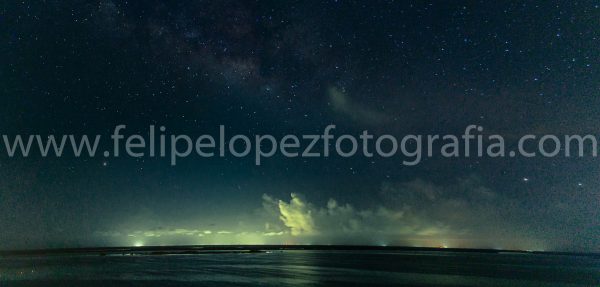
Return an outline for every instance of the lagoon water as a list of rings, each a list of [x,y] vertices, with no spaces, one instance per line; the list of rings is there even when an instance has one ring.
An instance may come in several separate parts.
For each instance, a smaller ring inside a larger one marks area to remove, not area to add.
[[[315,251],[288,250],[259,253],[225,253],[182,255],[127,255],[109,256],[87,255],[20,257],[10,257],[0,258],[0,286],[316,286],[384,286],[388,285],[399,286],[600,286],[600,258],[591,256],[576,256],[510,253],[434,252],[376,251]]]

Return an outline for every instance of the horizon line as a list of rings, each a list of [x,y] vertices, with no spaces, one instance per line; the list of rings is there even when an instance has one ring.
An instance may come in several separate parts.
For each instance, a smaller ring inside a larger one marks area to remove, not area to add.
[[[495,253],[517,253],[578,256],[585,256],[600,257],[600,252],[562,251],[547,251],[508,249],[480,248],[444,247],[409,246],[395,245],[389,246],[367,245],[337,244],[328,245],[326,244],[318,244],[314,245],[306,244],[267,244],[263,245],[257,244],[226,244],[222,245],[214,244],[209,245],[169,245],[147,246],[107,246],[85,247],[47,248],[25,249],[12,249],[0,250],[0,257],[21,256],[65,255],[90,254],[106,255],[110,254],[151,255],[186,254],[215,253],[219,251],[242,252],[281,251],[289,250],[340,251],[425,251],[452,252]],[[142,252],[152,252],[145,254]]]

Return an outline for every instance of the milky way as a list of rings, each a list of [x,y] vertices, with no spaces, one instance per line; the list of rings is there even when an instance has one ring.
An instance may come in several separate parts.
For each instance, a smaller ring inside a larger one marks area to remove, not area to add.
[[[256,1],[143,1],[138,3],[102,0],[89,2],[9,3],[0,7],[1,59],[0,133],[5,134],[110,134],[115,125],[126,124],[129,132],[144,133],[149,125],[164,125],[172,133],[217,134],[220,124],[233,133],[283,135],[321,132],[326,125],[337,124],[337,131],[357,134],[366,129],[376,134],[461,134],[469,123],[485,127],[485,134],[498,133],[513,141],[522,134],[598,134],[600,105],[600,7],[593,1],[543,3],[490,1],[441,3],[434,2]],[[0,164],[0,248],[23,248],[107,245],[218,244],[263,243],[276,244],[301,243],[479,247],[552,250],[598,251],[600,161],[594,158],[429,158],[416,166],[403,166],[400,158],[284,158],[276,155],[257,167],[252,160],[229,157],[181,159],[176,167],[159,158],[9,158],[2,152]]]

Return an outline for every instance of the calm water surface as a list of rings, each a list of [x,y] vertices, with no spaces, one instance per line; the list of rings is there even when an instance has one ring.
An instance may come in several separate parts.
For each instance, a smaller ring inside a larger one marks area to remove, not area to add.
[[[134,256],[100,256],[96,255],[0,258],[0,286],[316,286],[367,286],[383,285],[406,286],[600,286],[600,259],[596,257],[522,254],[504,254],[437,252],[385,252],[363,251],[275,251],[264,253],[225,253],[190,255]]]

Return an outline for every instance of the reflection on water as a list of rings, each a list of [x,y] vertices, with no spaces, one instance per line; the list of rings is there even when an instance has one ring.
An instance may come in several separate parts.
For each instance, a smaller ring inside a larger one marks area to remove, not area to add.
[[[357,285],[446,286],[600,286],[600,259],[593,257],[520,254],[494,254],[439,252],[385,252],[363,251],[275,251],[264,253],[237,253],[151,256],[65,256],[0,258],[0,286],[192,286],[200,285],[205,286],[293,286],[336,285],[340,286]]]

